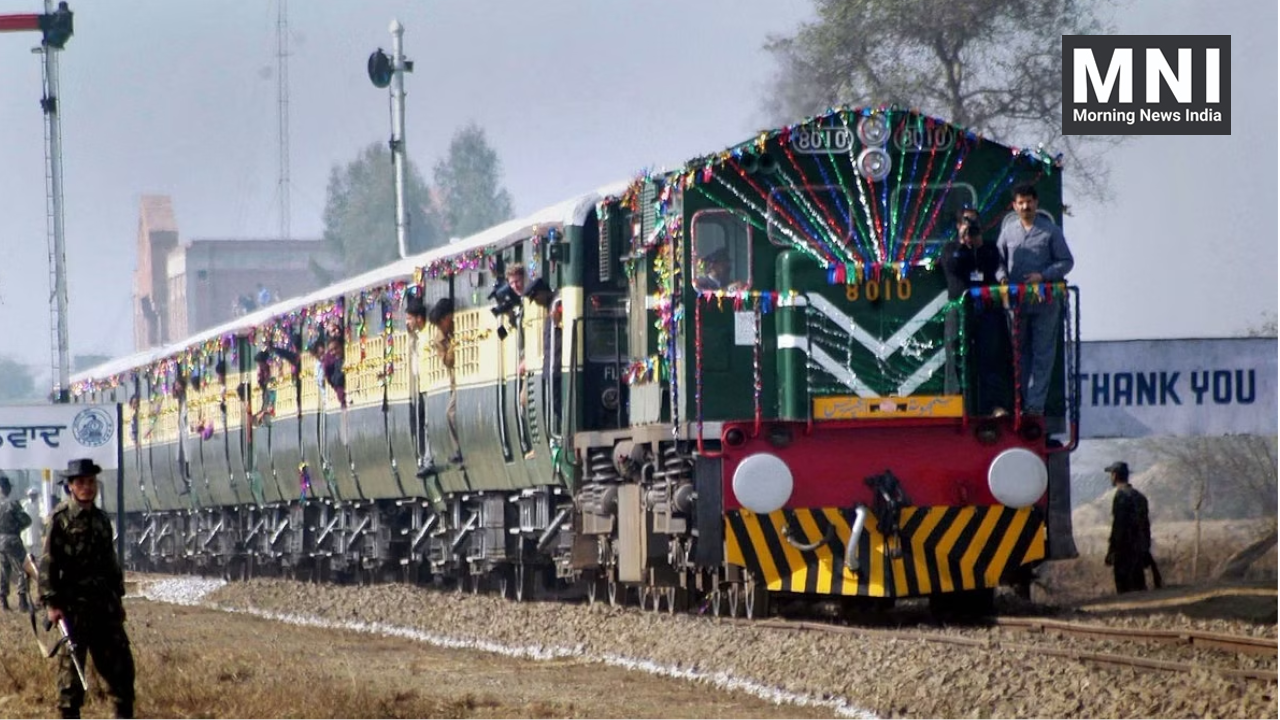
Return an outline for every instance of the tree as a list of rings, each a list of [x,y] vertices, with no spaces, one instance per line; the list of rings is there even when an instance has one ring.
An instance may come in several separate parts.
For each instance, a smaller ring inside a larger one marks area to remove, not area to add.
[[[1274,311],[1268,311],[1263,313],[1260,321],[1256,325],[1249,327],[1246,331],[1247,337],[1268,337],[1273,338],[1277,337],[1278,321],[1277,313]]]
[[[1275,436],[1241,435],[1228,435],[1219,437],[1198,437],[1178,438],[1176,442],[1150,442],[1149,447],[1164,460],[1168,475],[1182,478],[1191,483],[1190,508],[1195,525],[1192,572],[1194,580],[1199,570],[1201,551],[1201,523],[1206,516],[1226,519],[1263,518],[1269,521],[1259,541],[1264,545],[1275,542],[1277,477],[1277,445]]]
[[[10,357],[0,357],[0,402],[11,403],[38,399],[34,378],[28,366]]]
[[[358,157],[342,167],[335,165],[331,171],[324,214],[324,241],[335,252],[342,273],[349,276],[392,262],[399,256],[395,222],[394,172],[390,151],[384,143],[374,143],[365,148]],[[445,239],[428,187],[413,163],[408,161],[405,174],[405,200],[408,218],[407,248],[409,253],[419,253],[443,243]],[[323,284],[334,280],[317,265],[311,268]]]
[[[458,131],[451,140],[446,157],[434,166],[434,179],[441,202],[447,231],[451,236],[463,237],[513,218],[513,203],[510,193],[501,186],[501,165],[497,154],[488,144],[484,130],[473,122]]]
[[[1042,141],[1048,149],[1058,148],[1068,158],[1072,181],[1081,192],[1099,198],[1106,192],[1107,168],[1102,156],[1125,138],[1068,136],[1061,135],[1062,83],[1061,35],[1114,32],[1094,11],[1095,0],[815,0],[818,20],[802,25],[793,37],[771,36],[764,46],[780,63],[768,109],[781,125],[844,104],[861,106],[887,104],[920,109],[1012,146]]]

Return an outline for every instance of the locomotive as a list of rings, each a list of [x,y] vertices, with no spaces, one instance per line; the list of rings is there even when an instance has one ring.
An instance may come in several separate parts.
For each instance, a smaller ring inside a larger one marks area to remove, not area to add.
[[[1048,559],[1072,557],[1068,459],[1077,437],[1078,291],[1061,283],[976,287],[950,298],[939,258],[960,207],[977,209],[989,243],[995,241],[1015,183],[1037,188],[1041,215],[1062,222],[1062,164],[1041,150],[1016,150],[914,109],[841,107],[661,172],[649,172],[292,300],[277,303],[173,345],[113,361],[73,377],[75,402],[125,404],[124,496],[104,495],[108,511],[124,503],[127,563],[140,569],[365,581],[439,582],[516,597],[573,591],[591,599],[759,616],[781,597],[882,605],[904,598],[987,599],[998,585],[1027,588],[1035,568]],[[983,417],[974,412],[976,356],[965,336],[975,310],[997,306],[1013,315],[1034,301],[1065,306],[1048,404],[1043,415],[1023,413],[1014,387],[1013,413]],[[433,308],[451,303],[450,332],[406,320],[406,306]],[[542,287],[541,303],[524,298],[531,284]]]

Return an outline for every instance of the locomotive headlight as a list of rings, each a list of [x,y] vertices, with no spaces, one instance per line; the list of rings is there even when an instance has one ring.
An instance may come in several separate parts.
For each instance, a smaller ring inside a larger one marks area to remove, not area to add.
[[[862,150],[857,161],[857,170],[865,178],[871,181],[881,181],[889,175],[891,167],[891,161],[889,155],[884,149],[877,147],[873,147]]]
[[[767,514],[782,508],[790,498],[793,488],[793,477],[785,462],[775,455],[768,453],[757,453],[746,458],[739,464],[733,475],[732,486],[735,497],[742,506],[756,513]]]
[[[889,125],[887,117],[881,113],[874,113],[861,118],[857,126],[857,134],[862,144],[870,146],[884,146],[889,138]]]
[[[1001,453],[992,461],[988,473],[988,482],[991,493],[999,503],[1012,508],[1023,508],[1031,505],[1043,495],[1047,487],[1048,473],[1046,465],[1039,456],[1028,450],[1021,448],[1011,448]]]

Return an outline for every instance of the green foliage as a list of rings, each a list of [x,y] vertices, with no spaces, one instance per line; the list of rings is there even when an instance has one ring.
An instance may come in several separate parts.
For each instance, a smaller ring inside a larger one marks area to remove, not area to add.
[[[0,402],[7,403],[13,403],[39,399],[32,373],[28,366],[10,357],[0,357]]]
[[[501,186],[501,166],[497,154],[488,144],[484,130],[474,123],[470,123],[455,134],[450,144],[446,157],[434,166],[434,178],[445,220],[444,225],[450,236],[463,237],[513,218],[513,203],[510,193]]]
[[[357,158],[343,167],[335,166],[331,171],[324,214],[324,241],[335,253],[340,265],[339,277],[348,277],[390,263],[398,257],[395,217],[394,171],[390,151],[384,143],[374,143],[365,148]],[[445,236],[440,228],[440,219],[434,208],[427,185],[413,163],[409,160],[405,175],[405,198],[409,221],[407,247],[410,254],[423,252],[444,242]],[[317,277],[322,283],[339,278]]]
[[[1095,11],[1099,0],[815,0],[816,21],[802,25],[793,37],[771,37],[765,46],[780,64],[769,109],[778,124],[786,124],[845,103],[856,106],[890,104],[920,109],[1010,145],[1021,146],[1039,142],[1066,154],[1077,189],[1097,198],[1106,192],[1106,166],[1101,156],[1124,138],[1065,137],[1061,135],[1061,36],[1068,34],[1100,34],[1114,31]]]

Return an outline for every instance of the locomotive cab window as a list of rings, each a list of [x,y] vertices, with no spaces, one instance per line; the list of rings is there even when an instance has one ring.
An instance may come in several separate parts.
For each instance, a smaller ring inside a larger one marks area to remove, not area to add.
[[[692,274],[694,289],[701,291],[730,290],[735,291],[751,288],[751,226],[742,216],[723,210],[703,210],[695,214],[692,223],[694,273]]]

